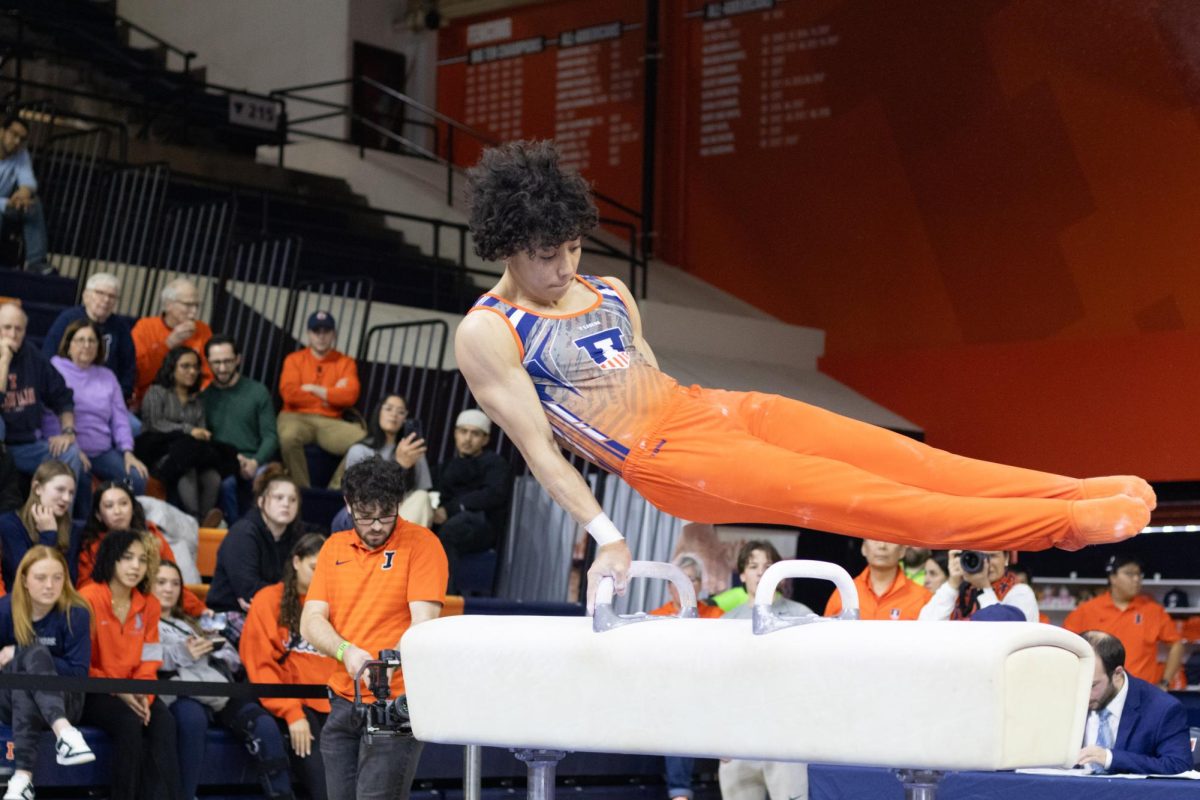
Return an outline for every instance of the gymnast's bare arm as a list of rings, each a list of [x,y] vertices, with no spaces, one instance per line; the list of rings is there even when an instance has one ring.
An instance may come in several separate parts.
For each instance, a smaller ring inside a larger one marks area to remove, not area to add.
[[[520,356],[514,337],[504,321],[492,312],[468,313],[457,329],[455,343],[456,361],[475,398],[485,413],[507,433],[524,457],[534,476],[551,497],[583,527],[603,511],[582,476],[567,460],[556,443],[533,384],[521,365]],[[624,593],[631,556],[622,539],[599,548],[588,578],[588,609],[593,609],[596,586],[600,576],[612,575],[617,593]]]

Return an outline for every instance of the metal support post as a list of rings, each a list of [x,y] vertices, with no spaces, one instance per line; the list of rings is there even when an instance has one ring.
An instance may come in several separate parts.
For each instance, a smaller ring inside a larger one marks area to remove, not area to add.
[[[527,786],[527,800],[554,800],[555,794],[556,764],[567,754],[563,751],[536,749],[521,749],[512,751],[516,757],[527,764],[528,769]]]
[[[466,745],[464,749],[464,771],[463,786],[464,800],[481,800],[482,758],[482,751],[480,745]]]
[[[904,786],[906,800],[936,800],[937,788],[944,775],[943,771],[933,770],[896,770],[895,774]]]

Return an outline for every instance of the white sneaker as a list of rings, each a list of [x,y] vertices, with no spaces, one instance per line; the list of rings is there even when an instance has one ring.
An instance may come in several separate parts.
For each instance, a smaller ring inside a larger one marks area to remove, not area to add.
[[[2,800],[35,800],[34,788],[31,779],[23,775],[11,777]]]
[[[57,763],[61,765],[76,765],[88,763],[95,760],[95,756],[77,728],[67,727],[57,740],[55,746]]]

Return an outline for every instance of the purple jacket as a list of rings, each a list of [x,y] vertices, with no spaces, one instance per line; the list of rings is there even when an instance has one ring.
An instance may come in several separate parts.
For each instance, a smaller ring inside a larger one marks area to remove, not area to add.
[[[65,357],[53,356],[51,363],[74,393],[75,401],[74,408],[77,446],[89,457],[97,456],[114,448],[124,451],[133,451],[133,443],[127,410],[121,388],[113,372],[106,367],[95,365],[82,370]],[[43,423],[48,436],[59,433],[59,420],[48,415]]]

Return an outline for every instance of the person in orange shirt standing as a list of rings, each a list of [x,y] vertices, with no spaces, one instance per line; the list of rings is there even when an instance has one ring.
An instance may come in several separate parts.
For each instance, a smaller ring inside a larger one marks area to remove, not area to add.
[[[1112,556],[1107,566],[1109,591],[1081,604],[1066,617],[1063,627],[1075,633],[1091,630],[1100,630],[1117,637],[1126,649],[1125,670],[1133,676],[1167,689],[1182,664],[1184,651],[1181,634],[1166,610],[1142,591],[1143,565],[1135,556]],[[1157,656],[1159,642],[1170,645],[1165,666],[1161,671]]]
[[[147,550],[141,533],[126,530],[110,532],[99,545],[92,577],[94,582],[78,591],[94,612],[91,649],[90,677],[155,680],[163,659],[159,636],[160,604],[149,589],[149,576],[157,571],[158,553]],[[111,797],[115,800],[151,800],[155,798],[179,798],[179,776],[174,718],[162,700],[151,694],[88,694],[81,721],[104,730],[113,742]]]
[[[435,534],[398,516],[407,486],[402,468],[394,461],[374,457],[347,469],[343,484],[346,505],[353,519],[353,529],[334,533],[322,548],[301,616],[300,633],[320,652],[333,657],[344,666],[330,675],[331,711],[321,733],[320,751],[325,761],[328,795],[331,800],[352,800],[357,797],[407,799],[423,745],[410,736],[377,737],[371,745],[363,740],[364,719],[356,713],[353,703],[355,679],[363,665],[385,649],[399,649],[401,637],[410,627],[438,617],[443,604],[449,574],[447,558]],[[396,670],[390,683],[393,698],[405,693],[402,670]],[[369,701],[371,694],[364,684],[362,695]]]
[[[917,620],[921,610],[932,597],[932,593],[924,587],[908,579],[899,565],[905,550],[905,546],[878,540],[863,539],[861,551],[868,565],[854,580],[857,589],[861,620]],[[824,616],[835,616],[843,609],[840,594],[835,591],[826,605]]]
[[[355,359],[335,350],[336,324],[333,316],[325,311],[317,311],[310,316],[307,325],[309,346],[288,355],[284,360],[279,387],[284,406],[277,419],[277,428],[281,458],[289,473],[302,489],[312,485],[303,447],[314,442],[327,452],[340,457],[365,436],[366,431],[359,425],[342,419],[343,412],[355,404],[359,398],[360,386]]]
[[[132,409],[138,409],[146,392],[154,381],[168,352],[178,346],[186,346],[200,354],[204,353],[205,345],[213,333],[208,324],[198,318],[201,305],[199,291],[195,283],[185,278],[177,278],[166,285],[160,293],[162,313],[158,316],[140,318],[133,328],[132,333],[136,356],[137,374]],[[206,387],[212,379],[212,373],[202,355],[200,388]]]
[[[300,635],[300,616],[325,537],[317,534],[304,534],[292,548],[290,561],[284,564],[283,581],[263,588],[254,595],[240,636],[240,655],[250,681],[254,683],[297,684],[325,684],[338,665],[333,659],[321,654]],[[324,763],[319,750],[320,732],[331,708],[328,699],[262,698],[260,702],[278,721],[285,724],[298,772],[303,775],[312,800],[326,800],[326,784]],[[283,796],[291,796],[291,781],[286,769],[266,776],[272,791]]]

